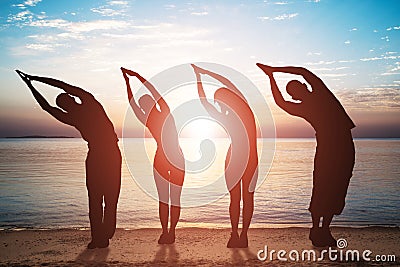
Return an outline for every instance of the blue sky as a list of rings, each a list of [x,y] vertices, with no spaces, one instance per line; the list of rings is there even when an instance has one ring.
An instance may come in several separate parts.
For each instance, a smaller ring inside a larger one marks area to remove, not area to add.
[[[40,110],[28,90],[13,71],[16,67],[29,73],[55,77],[80,86],[92,92],[103,104],[118,130],[122,127],[127,105],[124,84],[119,71],[119,66],[125,66],[136,70],[146,77],[151,77],[165,69],[180,64],[194,62],[213,62],[230,66],[247,76],[264,94],[275,118],[278,136],[312,136],[313,130],[300,119],[290,117],[278,109],[273,102],[267,77],[254,65],[258,62],[273,65],[300,65],[308,68],[321,77],[342,103],[358,127],[354,130],[355,136],[400,136],[400,19],[398,15],[400,1],[330,1],[326,0],[282,1],[70,1],[30,0],[12,1],[2,0],[0,4],[0,130],[0,136],[38,134],[77,134],[70,127],[62,125]],[[278,83],[283,87],[291,76],[277,75]],[[52,100],[57,92],[51,89],[43,88],[44,94]]]

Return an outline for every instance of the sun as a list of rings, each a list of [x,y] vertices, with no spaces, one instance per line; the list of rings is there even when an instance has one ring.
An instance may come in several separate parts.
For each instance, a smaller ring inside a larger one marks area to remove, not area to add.
[[[186,124],[185,124],[180,133],[181,138],[182,137],[189,138],[196,138],[203,139],[212,138],[223,137],[225,132],[220,124],[218,124],[215,120],[207,118],[197,118],[195,119],[190,121]]]

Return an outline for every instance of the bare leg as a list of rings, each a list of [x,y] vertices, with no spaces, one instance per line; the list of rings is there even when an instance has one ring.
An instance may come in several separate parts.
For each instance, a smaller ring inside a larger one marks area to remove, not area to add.
[[[87,157],[86,164],[86,184],[88,192],[89,204],[89,217],[91,230],[91,234],[92,240],[88,245],[88,249],[91,249],[99,247],[108,247],[108,238],[105,238],[103,223],[103,195],[104,191],[102,186],[98,183],[97,178],[101,177],[101,173],[97,172],[96,163],[97,163],[93,155]]]
[[[103,216],[103,209],[102,205],[103,197],[100,193],[92,189],[93,190],[88,190],[89,192],[89,215],[91,231],[91,235],[92,241],[88,244],[88,248],[91,249],[98,247],[99,245],[103,240],[103,222],[102,224]]]
[[[241,190],[241,186],[239,182],[230,192],[230,204],[229,208],[230,218],[232,230],[233,234],[238,232],[238,227],[240,214],[240,210]]]
[[[321,216],[314,214],[316,213],[311,213],[312,221],[313,223],[313,227],[310,229],[309,238],[314,246],[319,247],[325,246],[325,242],[323,241],[322,234],[322,229],[318,226],[320,226],[320,222]]]
[[[241,188],[241,184],[239,182],[238,184],[234,186],[232,190],[230,192],[230,204],[229,209],[231,225],[232,229],[231,236],[228,242],[227,247],[230,248],[235,248],[239,247],[239,241],[238,228],[240,213]]]
[[[330,224],[333,218],[333,214],[328,214],[330,215],[325,215],[323,216],[322,231],[323,238],[326,246],[335,247],[337,246],[337,242],[335,238],[332,235],[330,231]]]
[[[313,226],[313,228],[319,228],[320,223],[320,219],[321,217],[317,215],[316,215],[313,213],[311,213],[312,220]]]
[[[181,204],[180,202],[182,187],[173,183],[170,183],[170,194],[171,204],[170,211],[171,215],[170,222],[170,235],[172,232],[173,236],[175,234],[175,230],[180,217],[181,208]],[[183,177],[184,173],[182,176],[182,180],[184,178]]]
[[[243,197],[243,226],[242,233],[245,233],[246,235],[250,225],[254,210],[254,193],[253,188],[250,188],[250,184],[252,181],[251,179],[249,182],[248,177],[243,177],[242,183],[243,185],[243,193],[242,191]]]
[[[116,226],[117,206],[117,201],[116,199],[110,200],[105,197],[105,205],[104,212],[103,225],[105,233],[105,235],[108,239],[112,238],[115,232]]]
[[[162,169],[157,167],[156,165],[153,169],[153,172],[156,185],[159,199],[159,218],[162,228],[162,233],[158,241],[159,244],[164,244],[167,242],[168,232],[169,204],[169,182],[160,174],[158,170]],[[155,158],[155,166],[158,161],[157,162]],[[156,156],[157,158],[157,153]]]
[[[179,206],[174,206],[172,204],[170,209],[171,211],[171,221],[169,233],[168,242],[169,243],[171,244],[175,242],[175,232],[176,226],[179,220],[181,209],[181,207]]]
[[[159,202],[159,217],[162,228],[163,235],[168,233],[168,222],[169,212],[169,208],[168,204],[164,203],[160,201]]]
[[[115,232],[116,227],[117,211],[117,205],[120,191],[121,175],[121,166],[120,164],[115,168],[118,168],[113,176],[109,176],[113,178],[109,180],[106,186],[107,189],[104,196],[104,201],[105,205],[104,210],[103,227],[104,225],[105,234],[108,239],[112,238]]]
[[[170,174],[169,190],[170,194],[169,196],[171,205],[170,208],[170,227],[169,232],[168,243],[171,244],[175,242],[175,230],[180,217],[181,209],[181,195],[185,172],[184,171],[184,167],[181,166],[182,169],[177,169],[173,168]]]
[[[247,234],[247,230],[249,230],[251,219],[253,217],[254,207],[254,192],[252,193],[247,192],[243,192],[243,226],[242,233],[243,233]]]
[[[323,216],[323,219],[322,228],[326,230],[327,229],[329,229],[330,224],[333,218],[333,214],[329,214],[331,215],[327,215]]]
[[[172,231],[175,232],[176,226],[178,222],[180,217],[181,207],[177,206],[175,206],[171,205],[170,209],[171,213],[171,217],[170,232]]]
[[[248,246],[248,238],[247,233],[250,225],[254,210],[254,189],[256,188],[250,187],[251,182],[252,184],[253,174],[251,177],[247,175],[246,175],[242,177],[242,182],[243,188],[242,192],[243,198],[243,220],[243,224],[242,231],[240,237],[240,247],[243,248],[247,248]],[[257,178],[258,174],[257,170],[256,169],[256,173],[255,174]]]

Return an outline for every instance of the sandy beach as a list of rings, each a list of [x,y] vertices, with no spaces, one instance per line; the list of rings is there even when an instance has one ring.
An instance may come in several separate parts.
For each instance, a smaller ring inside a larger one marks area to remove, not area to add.
[[[142,266],[256,266],[277,266],[295,263],[305,265],[346,265],[359,266],[360,262],[330,261],[327,255],[322,261],[290,261],[288,254],[284,255],[289,261],[278,260],[275,253],[271,262],[268,257],[265,261],[258,260],[257,253],[267,245],[269,252],[283,250],[289,251],[296,250],[301,254],[302,250],[315,250],[318,256],[321,250],[313,247],[308,239],[308,228],[294,228],[258,229],[249,229],[249,249],[229,249],[225,247],[230,233],[229,229],[183,228],[177,230],[177,236],[176,243],[172,245],[158,245],[157,240],[160,233],[160,229],[148,229],[128,230],[118,229],[108,248],[102,249],[87,250],[86,245],[90,240],[90,232],[86,230],[65,229],[61,230],[40,230],[0,231],[0,266]],[[370,263],[361,259],[363,265],[398,265],[400,253],[400,228],[371,227],[365,228],[340,228],[333,228],[333,235],[337,238],[344,238],[347,242],[347,247],[343,248],[343,251],[356,249],[360,251],[360,256],[365,249],[372,251]],[[397,255],[395,262],[377,262],[373,259],[377,255]]]

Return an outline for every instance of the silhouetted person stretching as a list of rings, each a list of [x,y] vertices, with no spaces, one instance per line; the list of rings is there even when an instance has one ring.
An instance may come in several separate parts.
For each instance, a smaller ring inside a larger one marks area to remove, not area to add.
[[[316,132],[317,146],[314,162],[313,183],[313,190],[309,210],[312,216],[313,226],[310,231],[310,239],[315,246],[336,246],[336,240],[332,237],[329,227],[332,220],[333,216],[341,214],[345,204],[345,199],[355,160],[355,151],[351,131],[355,126],[340,103],[332,93],[326,86],[321,79],[311,72],[304,68],[298,67],[272,67],[261,64],[256,64],[270,77],[271,88],[276,104],[290,114],[296,116],[303,118],[312,125]],[[307,89],[307,85],[296,80],[291,81],[286,85],[286,90],[293,100],[302,101],[299,103],[285,101],[280,92],[273,76],[273,72],[283,72],[302,76],[312,86],[312,93]],[[320,228],[320,222],[323,217],[322,228]]]
[[[254,209],[254,193],[258,175],[257,135],[254,115],[245,98],[232,82],[220,75],[201,68],[192,64],[197,79],[198,93],[201,101],[208,113],[214,118],[221,123],[229,135],[231,142],[226,158],[225,165],[225,179],[227,187],[230,193],[230,204],[229,209],[232,231],[231,236],[227,244],[228,248],[248,247],[248,239],[247,235]],[[213,105],[207,101],[201,79],[200,74],[208,75],[222,83],[225,87],[219,88],[214,94],[214,102],[218,104],[220,111]],[[243,196],[243,224],[242,231],[239,238],[238,232],[238,228],[240,213],[240,201]]]
[[[159,216],[162,228],[162,233],[158,241],[159,244],[171,244],[175,242],[175,231],[180,215],[181,207],[180,202],[181,192],[185,174],[185,161],[179,143],[175,122],[168,105],[153,85],[137,73],[121,67],[121,70],[126,83],[128,96],[131,106],[135,114],[141,123],[147,127],[157,143],[157,149],[155,155],[153,167],[153,173],[157,189],[159,200]],[[128,75],[136,77],[143,83],[153,96],[153,98],[149,95],[144,95],[138,100],[139,106],[136,102],[133,96]],[[168,232],[168,225],[169,209],[170,211],[170,228]],[[160,109],[155,105],[158,104]]]
[[[87,155],[86,164],[86,183],[88,192],[89,204],[89,215],[92,241],[86,246],[90,249],[97,248],[103,248],[109,246],[109,240],[114,235],[116,226],[116,220],[117,204],[119,196],[121,179],[121,154],[117,143],[118,139],[112,123],[107,116],[101,104],[89,93],[82,89],[52,78],[32,76],[17,70],[17,72],[29,87],[40,106],[59,121],[75,127],[80,132],[83,139],[87,141],[89,150]],[[64,90],[66,93],[59,94],[56,99],[56,103],[60,108],[51,106],[45,99],[33,86],[31,81],[38,81]],[[73,96],[79,97],[81,104],[76,103]],[[103,197],[105,206],[103,212]]]

